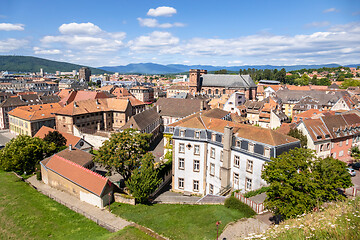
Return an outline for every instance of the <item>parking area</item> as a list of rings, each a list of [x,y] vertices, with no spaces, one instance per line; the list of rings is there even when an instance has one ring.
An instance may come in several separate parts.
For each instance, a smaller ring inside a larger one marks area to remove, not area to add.
[[[8,130],[1,130],[0,133],[0,145],[4,145],[8,142],[13,138],[17,136],[16,135],[9,132],[11,131]]]
[[[355,170],[356,174],[356,176],[352,177],[352,183],[355,185],[352,187],[359,189],[360,191],[360,172],[357,170]]]

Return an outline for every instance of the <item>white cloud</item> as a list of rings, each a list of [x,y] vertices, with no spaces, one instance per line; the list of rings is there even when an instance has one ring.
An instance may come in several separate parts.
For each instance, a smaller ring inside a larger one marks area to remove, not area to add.
[[[62,24],[59,28],[60,33],[64,34],[85,35],[93,35],[101,33],[102,31],[100,28],[92,23],[88,22],[89,23],[77,23],[73,22],[73,23],[66,24]]]
[[[128,45],[131,50],[136,51],[158,51],[163,52],[168,51],[168,48],[172,47],[178,44],[180,40],[176,37],[172,36],[172,34],[168,32],[165,32],[155,31],[146,36],[141,36],[133,40],[129,41]]]
[[[160,24],[157,19],[149,18],[137,18],[137,19],[139,22],[140,26],[147,27],[156,28],[154,27],[163,28],[180,27],[186,26],[182,23],[164,23]]]
[[[42,49],[38,47],[33,47],[33,48],[35,54],[46,55],[50,55],[61,54],[62,52],[60,50],[56,49]]]
[[[149,16],[155,17],[164,16],[168,17],[172,16],[172,15],[177,13],[177,11],[176,9],[172,7],[163,6],[155,9],[151,8],[151,10],[150,8],[147,14]]]
[[[330,9],[326,9],[322,12],[324,13],[337,12],[339,12],[339,10],[335,8],[328,8]]]
[[[15,50],[19,49],[27,45],[28,43],[28,41],[27,40],[19,39],[10,38],[5,40],[0,40],[0,52],[4,52],[5,53]]]
[[[321,21],[323,22],[313,22],[305,25],[305,27],[309,28],[314,27],[325,27],[330,25],[330,22],[326,21]]]
[[[18,24],[4,23],[0,23],[0,31],[23,31],[24,29],[24,25],[22,24]]]

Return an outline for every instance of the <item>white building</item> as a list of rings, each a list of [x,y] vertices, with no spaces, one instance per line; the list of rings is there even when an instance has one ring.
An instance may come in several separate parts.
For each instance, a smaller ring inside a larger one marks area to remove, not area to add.
[[[243,192],[254,190],[266,185],[265,181],[261,179],[261,173],[265,163],[270,161],[270,157],[275,157],[288,150],[296,147],[300,147],[300,142],[296,139],[271,130],[248,125],[235,123],[220,119],[212,118],[196,114],[181,120],[178,122],[165,127],[165,133],[173,134],[173,182],[172,187],[173,191],[196,193],[202,195],[211,194],[220,195],[227,191],[239,189]]]

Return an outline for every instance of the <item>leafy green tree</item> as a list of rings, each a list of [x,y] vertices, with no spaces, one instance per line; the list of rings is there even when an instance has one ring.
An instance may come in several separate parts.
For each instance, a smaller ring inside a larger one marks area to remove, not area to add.
[[[161,181],[162,180],[158,177],[158,173],[154,167],[154,157],[151,152],[144,155],[141,161],[141,166],[135,170],[128,181],[126,181],[126,185],[132,195],[137,201],[141,203],[145,203],[152,192],[156,190],[156,188]]]
[[[347,172],[345,163],[332,158],[321,159],[316,157],[312,150],[300,148],[296,148],[282,154],[276,158],[272,158],[270,162],[266,163],[264,170],[261,177],[269,184],[269,188],[265,202],[265,206],[277,215],[281,215],[285,219],[297,216],[310,211],[324,202],[343,198],[343,196],[336,191],[340,188],[346,188],[352,185],[350,176]]]
[[[352,156],[355,160],[359,160],[360,158],[360,149],[357,147],[355,146],[351,148],[351,158]]]
[[[229,72],[225,69],[220,69],[222,70],[218,70],[213,73],[215,74],[226,74]]]
[[[130,178],[132,171],[140,166],[141,160],[143,156],[147,151],[149,147],[149,142],[151,134],[142,133],[138,133],[135,129],[127,129],[122,132],[112,134],[110,139],[105,141],[98,151],[98,154],[94,156],[94,161],[104,166],[111,173],[112,170],[114,170],[120,174],[126,182]]]
[[[45,141],[49,143],[53,143],[55,144],[57,148],[61,148],[65,146],[67,141],[65,137],[60,133],[57,131],[52,131],[45,135],[44,140]]]
[[[8,171],[14,171],[21,174],[25,172],[30,173],[34,171],[37,164],[46,157],[48,157],[56,152],[56,145],[53,143],[49,143],[39,138],[33,138],[29,136],[20,135],[8,142],[6,145],[0,152],[0,166],[3,170]]]
[[[353,87],[360,86],[360,82],[359,80],[351,79],[345,79],[343,83],[339,86],[341,87],[339,88],[346,89],[349,87]]]
[[[293,129],[291,129],[287,135],[288,135],[295,138],[300,140],[300,143],[303,148],[307,146],[307,137],[299,130],[295,128]]]

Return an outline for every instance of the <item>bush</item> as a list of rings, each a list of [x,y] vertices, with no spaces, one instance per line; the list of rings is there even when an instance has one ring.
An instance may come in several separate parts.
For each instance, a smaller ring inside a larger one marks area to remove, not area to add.
[[[225,200],[224,206],[231,209],[235,209],[245,213],[246,215],[251,216],[255,215],[256,214],[254,210],[247,205],[243,203],[238,199],[232,196]]]
[[[245,198],[249,198],[260,194],[264,192],[267,192],[269,189],[269,187],[262,187],[262,188],[252,191],[248,192],[243,195]]]
[[[36,176],[37,180],[41,181],[42,179],[41,171],[37,171],[39,172],[36,172]]]

